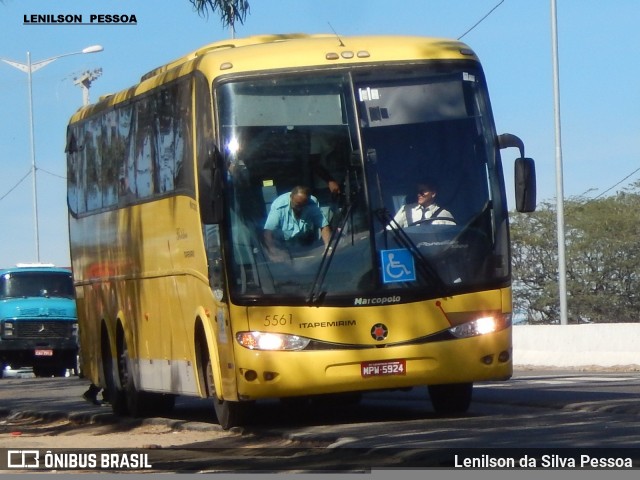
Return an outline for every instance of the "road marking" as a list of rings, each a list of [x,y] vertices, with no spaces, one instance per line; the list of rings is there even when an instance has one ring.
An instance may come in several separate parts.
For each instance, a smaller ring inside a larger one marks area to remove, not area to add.
[[[583,377],[571,377],[571,381],[585,381],[590,382],[588,381],[605,382],[619,382],[634,381],[638,381],[639,377],[614,377],[604,376],[600,377],[600,376],[595,377],[589,376],[585,376]]]
[[[511,387],[524,384],[539,385],[570,385],[590,383],[623,382],[630,383],[636,383],[640,381],[640,376],[595,376],[586,376],[568,377],[564,376],[552,377],[519,377],[503,382],[495,383],[479,383],[475,384],[476,387],[487,388],[500,388]]]

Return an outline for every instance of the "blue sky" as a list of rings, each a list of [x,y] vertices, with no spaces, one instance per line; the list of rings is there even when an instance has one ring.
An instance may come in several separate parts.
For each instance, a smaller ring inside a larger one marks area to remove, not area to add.
[[[102,75],[92,84],[91,99],[135,84],[141,75],[204,44],[230,37],[229,29],[223,29],[217,16],[199,17],[187,0],[4,0],[0,5],[0,58],[26,63],[26,51],[31,52],[32,62],[80,50],[95,43],[105,47],[102,53],[69,56],[55,61],[33,74],[33,92],[41,261],[69,266],[66,206],[64,141],[67,119],[82,104],[82,91],[72,81],[84,71],[102,68]],[[640,48],[640,0],[558,0],[558,17],[564,197],[612,194],[640,177],[640,158],[640,63],[637,59]],[[526,154],[537,161],[539,200],[554,200],[556,183],[550,0],[505,0],[463,39],[478,53],[487,75],[498,131],[515,133],[525,141]],[[236,36],[286,32],[330,33],[332,28],[341,35],[370,34],[400,34],[459,38],[501,1],[498,0],[270,0],[250,0],[251,12],[244,25],[238,25]],[[0,62],[0,251],[0,266],[36,260],[32,181],[30,176],[19,182],[31,169],[27,74]],[[23,25],[24,14],[81,14],[86,18],[92,14],[136,14],[138,25],[62,26]],[[512,192],[512,162],[516,150],[508,150],[504,158],[508,192]]]

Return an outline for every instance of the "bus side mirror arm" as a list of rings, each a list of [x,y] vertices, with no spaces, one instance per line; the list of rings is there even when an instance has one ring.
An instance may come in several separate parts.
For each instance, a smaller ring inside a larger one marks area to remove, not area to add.
[[[517,136],[512,134],[506,133],[498,136],[498,146],[500,149],[511,148],[511,147],[519,149],[521,158],[524,158],[525,154],[523,141]]]
[[[509,148],[518,148],[521,156],[515,160],[514,173],[516,208],[518,212],[526,213],[535,211],[536,205],[536,183],[535,164],[533,159],[525,157],[524,144],[520,138],[514,135],[506,133],[498,136],[498,146],[500,149]]]

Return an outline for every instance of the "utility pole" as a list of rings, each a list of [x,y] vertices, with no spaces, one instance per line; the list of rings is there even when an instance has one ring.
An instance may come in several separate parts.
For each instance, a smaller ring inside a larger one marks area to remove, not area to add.
[[[556,0],[551,0],[552,53],[553,69],[554,113],[556,153],[556,199],[557,221],[558,268],[559,305],[560,307],[560,324],[564,325],[568,324],[567,292],[566,279],[565,237],[564,214],[563,172],[562,157],[560,102],[559,73],[558,46],[557,19],[557,13]]]
[[[74,78],[74,84],[81,87],[83,95],[83,105],[86,106],[90,104],[89,92],[92,82],[101,76],[102,72],[102,68],[98,68],[91,71],[86,71],[81,74],[78,77]]]

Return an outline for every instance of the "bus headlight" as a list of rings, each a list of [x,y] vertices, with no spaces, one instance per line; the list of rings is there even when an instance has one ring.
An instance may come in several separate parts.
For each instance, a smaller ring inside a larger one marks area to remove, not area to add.
[[[302,350],[310,343],[310,339],[294,335],[251,331],[253,332],[240,332],[236,334],[236,338],[239,344],[246,348],[254,350]]]
[[[455,337],[464,338],[488,334],[493,333],[508,327],[511,323],[511,314],[498,314],[494,315],[484,316],[472,321],[461,324],[451,328],[449,330]]]

